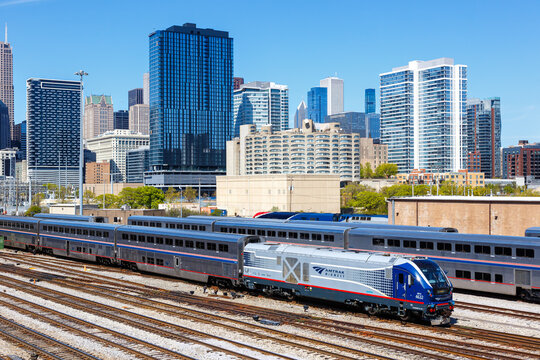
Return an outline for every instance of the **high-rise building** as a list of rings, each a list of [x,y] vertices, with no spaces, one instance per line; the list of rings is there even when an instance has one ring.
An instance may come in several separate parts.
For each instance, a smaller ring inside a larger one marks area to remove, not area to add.
[[[0,150],[3,149],[11,147],[11,133],[9,113],[9,109],[0,99]]]
[[[380,114],[376,113],[368,113],[364,115],[366,116],[366,121],[368,132],[368,137],[373,138],[376,143],[380,143]]]
[[[114,122],[113,129],[129,129],[129,112],[125,110],[118,110],[113,113],[114,117],[113,124]]]
[[[130,107],[129,114],[129,126],[128,128],[132,131],[136,133],[140,133],[145,135],[149,135],[149,106],[144,104],[137,104]]]
[[[365,112],[366,114],[375,113],[376,111],[376,100],[375,89],[365,89]]]
[[[335,114],[326,116],[325,121],[327,123],[339,123],[341,131],[345,133],[354,133],[358,134],[363,138],[368,137],[372,137],[372,135],[377,135],[379,132],[378,123],[372,119],[369,115],[373,115],[359,112],[342,112],[344,113]]]
[[[328,109],[327,104],[327,88],[323,87],[313,87],[308,91],[307,98],[307,118],[312,120],[316,123],[324,123],[326,118]]]
[[[32,181],[39,184],[48,183],[58,183],[59,176],[65,184],[78,184],[79,179],[80,123],[81,97],[80,82],[72,81],[37,79],[27,79],[27,149],[28,175]]]
[[[128,109],[132,106],[138,104],[143,104],[144,102],[144,89],[142,88],[137,88],[128,91]],[[144,76],[143,78],[143,83],[144,81]]]
[[[327,88],[327,115],[331,115],[344,112],[344,81],[336,77],[330,77],[320,80],[320,87],[324,87]]]
[[[18,124],[15,124],[14,129],[14,140],[12,140],[12,147],[16,147],[20,150],[17,153],[17,160],[26,160],[27,152],[27,133],[26,120]]]
[[[149,105],[149,98],[150,94],[149,83],[149,73],[144,73],[143,78],[143,102],[145,105]]]
[[[110,184],[111,173],[110,168],[110,164],[107,160],[106,162],[90,162],[86,163],[85,174],[85,183],[90,184]]]
[[[233,77],[233,90],[237,90],[241,88],[239,87],[244,84],[244,78],[240,77]]]
[[[540,179],[540,143],[530,143],[526,140],[520,140],[517,146],[512,146],[502,149],[502,173],[503,178],[510,179],[518,177],[532,177]]]
[[[481,99],[467,99],[467,118],[466,122],[467,156],[467,167],[469,171],[483,172],[486,178],[493,178],[501,176],[500,171],[501,162],[499,149],[501,148],[501,123],[500,98]]]
[[[0,149],[0,177],[16,177],[16,149],[6,148],[4,149]]]
[[[14,97],[13,74],[13,58],[12,49],[7,39],[7,24],[6,26],[5,41],[0,43],[0,100],[6,105],[8,109],[10,129],[9,134],[11,140],[13,136],[14,116]]]
[[[90,139],[106,132],[114,129],[114,113],[113,104],[111,96],[105,95],[91,95],[85,97],[84,120],[84,139]]]
[[[173,26],[163,30],[157,30],[149,35],[150,73],[150,158],[152,169],[156,171],[224,171],[226,162],[226,141],[231,138],[233,118],[232,104],[233,98],[233,40],[226,31],[197,28],[195,24],[186,23],[182,26]]]
[[[389,162],[397,164],[400,172],[410,172],[414,169],[424,169],[435,172],[454,172],[465,167],[466,136],[465,131],[467,88],[467,67],[463,65],[454,65],[454,59],[442,58],[429,61],[412,61],[406,66],[394,68],[391,72],[380,74],[381,100],[381,142],[388,145]]]
[[[144,146],[137,149],[132,150],[128,151],[126,160],[126,164],[127,170],[126,169],[127,176],[126,183],[143,183],[144,172],[149,170],[149,146]]]
[[[239,89],[234,91],[233,119],[235,136],[239,135],[239,129],[241,125],[254,124],[259,129],[264,125],[271,125],[274,131],[279,131],[288,129],[289,116],[288,89],[287,85],[281,85],[270,82],[256,81],[241,85]]]
[[[294,121],[294,128],[301,128],[302,126],[303,120],[307,118],[307,109],[306,104],[303,99],[300,104],[298,106],[295,114]]]

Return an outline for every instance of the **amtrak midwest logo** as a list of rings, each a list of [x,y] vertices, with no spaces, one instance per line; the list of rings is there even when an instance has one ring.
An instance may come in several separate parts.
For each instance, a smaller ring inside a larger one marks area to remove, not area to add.
[[[324,267],[318,266],[313,266],[313,268],[318,274],[323,275],[323,272],[325,276],[340,277],[340,278],[344,277],[344,271],[342,270],[329,269]]]

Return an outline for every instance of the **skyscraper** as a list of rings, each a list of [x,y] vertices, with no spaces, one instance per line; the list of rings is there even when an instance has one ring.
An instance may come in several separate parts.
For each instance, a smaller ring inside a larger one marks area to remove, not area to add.
[[[142,88],[137,88],[128,91],[128,109],[132,106],[138,104],[143,104],[144,102],[144,89]],[[143,77],[143,81],[144,83],[144,79]]]
[[[313,87],[308,91],[307,98],[307,118],[312,120],[316,123],[324,123],[327,115],[328,108],[327,105],[327,88],[323,87]]]
[[[26,160],[27,152],[27,123],[28,122],[24,121],[18,124],[15,124],[14,129],[14,140],[12,140],[12,147],[17,147],[20,149],[17,153],[17,160]]]
[[[394,68],[391,72],[380,74],[381,100],[381,142],[388,145],[389,162],[397,164],[400,172],[409,172],[415,169],[426,169],[427,171],[456,172],[465,167],[465,127],[467,88],[467,67],[463,65],[454,65],[454,59],[442,58],[429,61],[411,61],[407,66]]]
[[[295,114],[294,121],[294,128],[301,128],[302,126],[302,121],[307,118],[307,109],[306,104],[303,99],[300,104],[298,106]]]
[[[13,74],[13,60],[12,49],[7,39],[7,26],[6,24],[5,37],[5,41],[0,43],[0,100],[7,106],[8,110],[10,128],[9,133],[9,138],[13,139],[14,113],[14,97]]]
[[[85,98],[84,119],[84,139],[90,139],[106,132],[114,129],[114,113],[113,104],[111,96],[105,95],[90,95]]]
[[[376,111],[376,100],[375,89],[366,89],[365,92],[365,112],[366,114],[375,113]]]
[[[9,110],[7,106],[0,100],[0,150],[2,149],[9,148],[11,145],[10,131]]]
[[[197,28],[195,24],[186,23],[182,26],[172,26],[165,30],[159,30],[149,34],[150,59],[150,159],[153,170],[204,171],[224,170],[226,162],[226,141],[230,139],[232,133],[233,41],[228,32]]]
[[[76,81],[49,80],[44,79],[27,79],[27,137],[28,141],[27,148],[28,174],[32,181],[40,184],[47,183],[57,183],[59,176],[63,183],[77,185],[79,178],[79,161],[80,111],[81,101],[80,82]]]
[[[320,80],[320,87],[324,87],[327,88],[327,115],[331,115],[344,112],[344,100],[343,96],[344,90],[344,81],[336,77],[329,77],[324,79]]]
[[[467,109],[466,130],[467,140],[467,158],[468,162],[467,166],[469,171],[484,172],[486,178],[500,177],[501,161],[500,155],[501,141],[501,124],[500,97],[481,100],[473,98],[467,100]]]
[[[114,118],[113,123],[113,129],[129,129],[129,112],[125,110],[118,110],[120,111],[115,111],[113,117]]]
[[[129,125],[128,127],[132,132],[139,133],[146,135],[149,135],[149,106],[144,104],[138,104],[130,107],[129,114]]]
[[[233,120],[234,136],[239,136],[239,129],[241,125],[254,124],[259,131],[263,125],[271,125],[274,132],[288,129],[289,116],[288,87],[270,82],[256,81],[241,85],[239,89],[234,91]]]
[[[144,73],[143,78],[143,102],[145,105],[149,105],[149,98],[150,94],[149,85],[149,73]]]

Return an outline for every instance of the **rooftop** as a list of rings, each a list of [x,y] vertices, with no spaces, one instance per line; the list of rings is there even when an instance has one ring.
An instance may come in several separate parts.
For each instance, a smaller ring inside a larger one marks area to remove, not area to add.
[[[215,37],[228,38],[229,37],[229,33],[225,31],[220,31],[208,28],[206,29],[197,28],[195,23],[186,23],[181,26],[177,25],[171,26],[164,31],[171,32],[198,35]],[[154,33],[150,34],[151,35]]]
[[[451,202],[449,201],[464,202],[508,202],[531,203],[536,203],[540,204],[540,197],[530,197],[508,196],[413,196],[409,197],[395,197],[389,198],[389,200],[404,201],[444,201]]]

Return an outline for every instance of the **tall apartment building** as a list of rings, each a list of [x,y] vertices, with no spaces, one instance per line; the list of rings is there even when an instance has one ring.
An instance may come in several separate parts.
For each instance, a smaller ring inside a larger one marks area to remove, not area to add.
[[[233,77],[233,91],[236,90],[240,89],[240,86],[244,84],[244,78],[240,77]]]
[[[308,91],[307,96],[307,118],[312,120],[316,123],[324,123],[325,119],[328,114],[327,95],[328,89],[324,87],[313,87]]]
[[[376,98],[375,89],[365,89],[365,112],[366,114],[375,113],[376,111]]]
[[[90,184],[109,184],[111,176],[110,166],[110,162],[106,161],[107,162],[90,162],[86,163],[85,174],[85,183]]]
[[[137,88],[128,91],[128,109],[132,106],[138,104],[143,104],[144,102],[144,89],[142,88]],[[144,82],[144,77],[143,80]]]
[[[144,172],[149,170],[149,146],[144,146],[137,149],[132,150],[128,151],[126,161],[126,171],[127,175],[126,182],[129,183],[143,183],[144,176]]]
[[[0,177],[16,177],[16,149],[6,148],[4,149],[0,149]]]
[[[113,104],[111,96],[105,95],[90,95],[85,98],[84,119],[84,138],[89,139],[93,138],[106,132],[114,129],[114,113]]]
[[[27,149],[28,175],[32,181],[39,184],[46,183],[57,183],[60,174],[67,184],[78,184],[79,178],[79,150],[81,97],[80,82],[76,81],[51,80],[45,79],[32,79],[27,79]]]
[[[298,105],[294,118],[294,128],[299,128],[302,126],[303,120],[307,118],[307,108],[306,104],[303,99],[299,105]]]
[[[454,59],[442,58],[429,61],[412,61],[406,66],[394,68],[391,72],[380,74],[381,104],[381,142],[388,144],[389,162],[397,164],[400,172],[409,172],[414,169],[423,168],[429,171],[454,172],[466,166],[466,135],[465,131],[467,88],[467,67],[463,65],[454,65]]]
[[[540,180],[540,143],[530,143],[526,140],[520,140],[517,146],[511,146],[502,149],[502,178],[511,179],[518,177],[527,177],[532,176]]]
[[[360,177],[360,165],[370,162],[373,167],[386,162],[387,158],[386,145],[374,144],[372,139],[361,138],[359,134],[349,134],[341,132],[339,123],[331,123],[315,126],[313,120],[307,119],[302,122],[302,128],[278,132],[274,132],[270,126],[264,126],[259,132],[254,125],[243,125],[240,130],[240,137],[227,142],[227,175],[287,174],[329,174],[340,175],[341,181],[358,181]]]
[[[172,26],[165,30],[157,30],[149,35],[150,77],[150,157],[152,169],[156,171],[224,171],[226,162],[226,141],[231,138],[233,121],[233,78],[233,40],[226,31],[197,28],[195,24],[188,23],[181,26]]]
[[[330,115],[325,118],[325,123],[339,123],[342,131],[346,133],[355,133],[360,134],[361,137],[378,138],[378,134],[380,133],[379,124],[377,120],[376,114],[367,114],[359,112],[344,112],[342,113]]]
[[[7,26],[6,24],[5,37],[5,41],[0,43],[0,100],[7,106],[8,110],[10,128],[9,133],[10,140],[13,138],[14,116],[14,97],[13,74],[13,57],[11,45],[8,43],[7,34]]]
[[[129,130],[114,130],[103,134],[95,138],[87,140],[87,148],[96,154],[96,162],[110,162],[110,169],[112,173],[118,173],[112,177],[114,182],[126,182],[126,159],[128,151],[149,145],[149,136],[140,134],[134,133]]]
[[[118,110],[113,113],[113,129],[129,129],[129,112],[125,110]]]
[[[0,150],[11,147],[11,134],[12,134],[10,125],[9,114],[9,109],[0,99]]]
[[[149,97],[150,93],[149,84],[150,84],[149,73],[144,73],[143,76],[143,104],[148,105],[149,105]]]
[[[320,87],[324,87],[327,88],[327,115],[331,115],[344,112],[344,84],[343,80],[336,77],[329,77],[324,79],[320,80]]]
[[[288,87],[285,85],[280,85],[273,82],[266,82],[256,81],[241,85],[239,89],[234,91],[233,114],[234,132],[234,136],[239,136],[239,127],[243,125],[254,124],[259,129],[265,125],[270,125],[274,131],[279,131],[288,129],[289,116]]]
[[[501,143],[501,121],[500,98],[481,99],[467,99],[466,140],[467,138],[467,167],[469,171],[483,172],[487,178],[501,177],[500,171],[501,163],[500,153]]]
[[[129,114],[129,124],[128,129],[136,133],[140,133],[145,135],[149,135],[149,121],[150,113],[149,106],[144,104],[137,104],[130,107]]]

